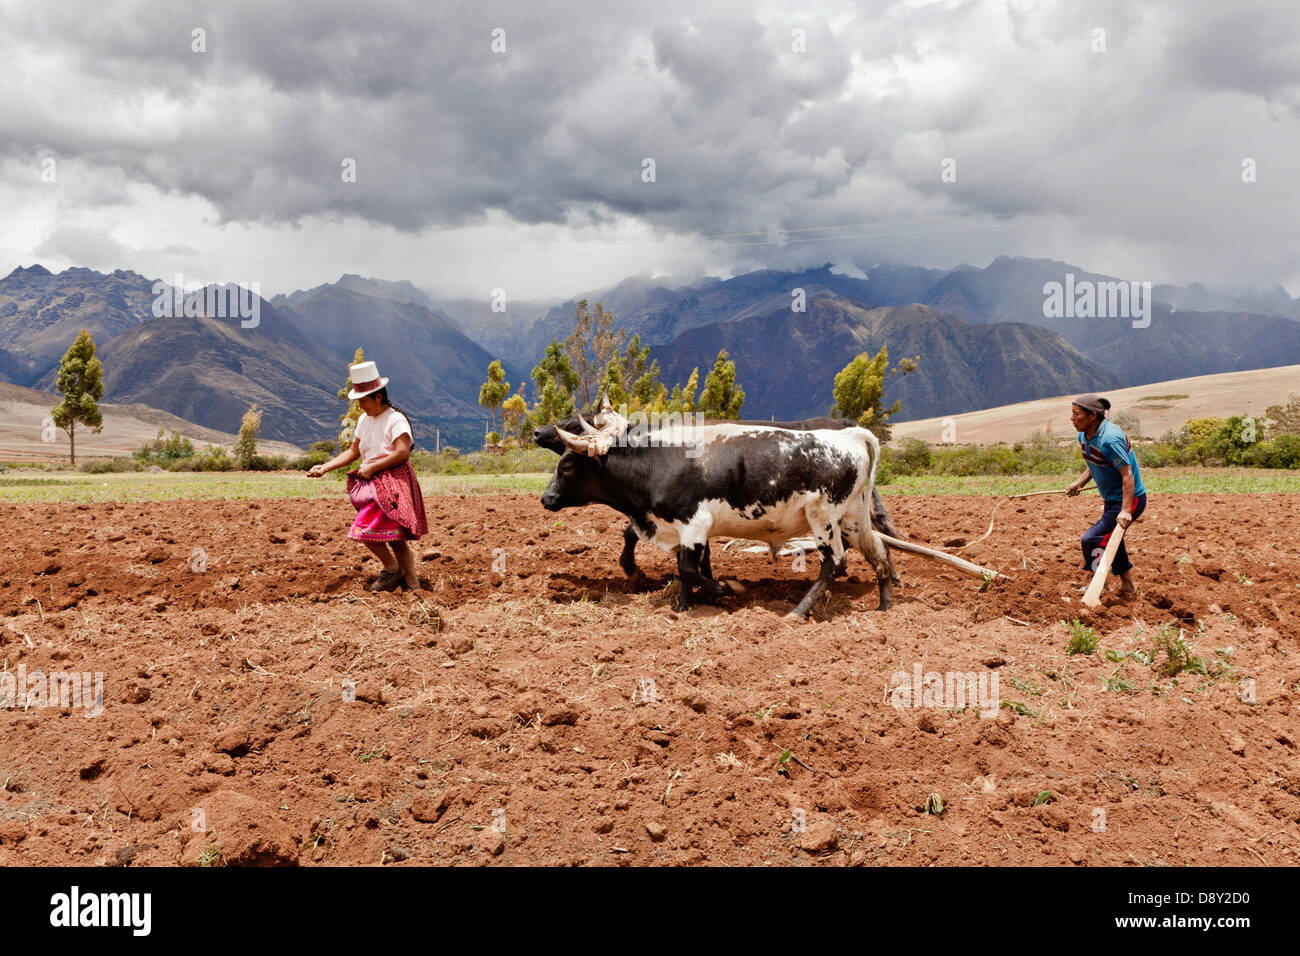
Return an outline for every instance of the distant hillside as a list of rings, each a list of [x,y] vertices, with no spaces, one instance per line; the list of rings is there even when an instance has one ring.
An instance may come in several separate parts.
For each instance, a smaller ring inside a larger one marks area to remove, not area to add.
[[[277,295],[270,300],[272,304],[278,306],[294,306],[322,293],[332,290],[348,290],[376,299],[385,299],[400,303],[413,303],[434,311],[436,306],[429,296],[408,280],[395,281],[383,280],[345,273],[335,283],[325,283],[308,290],[300,290],[287,295]]]
[[[99,406],[104,419],[101,434],[79,429],[77,435],[78,459],[98,457],[116,457],[130,455],[141,445],[154,439],[160,427],[170,435],[173,431],[191,440],[198,449],[210,445],[231,446],[235,438],[233,434],[206,428],[159,410],[142,405],[118,405],[102,402]],[[0,461],[36,461],[67,460],[69,443],[65,433],[57,430],[54,442],[43,441],[43,424],[58,397],[49,393],[0,382]],[[287,443],[259,440],[258,451],[265,454],[295,454],[301,450]]]
[[[1172,308],[1156,299],[1147,328],[1134,328],[1132,318],[1050,318],[1043,315],[1044,283],[1063,282],[1067,273],[1073,273],[1076,281],[1111,282],[1115,278],[1089,272],[1063,262],[999,256],[987,269],[946,275],[927,293],[925,301],[935,308],[971,322],[986,324],[1013,321],[1024,322],[1057,332],[1084,355],[1120,376],[1124,383],[1134,385],[1166,379],[1300,363],[1300,323],[1280,314],[1201,312]],[[1212,297],[1206,294],[1189,298],[1205,301]]]
[[[53,392],[59,360],[84,324],[92,333],[105,374],[105,402],[141,403],[223,432],[236,430],[243,413],[254,402],[263,410],[262,436],[302,445],[336,435],[343,405],[336,397],[356,348],[361,346],[393,382],[393,399],[412,413],[418,443],[432,445],[437,427],[444,443],[477,448],[488,416],[476,401],[492,357],[442,314],[429,308],[427,295],[408,282],[392,283],[346,275],[337,282],[260,303],[260,324],[245,330],[238,318],[153,317],[153,281],[132,273],[71,269],[56,275],[36,265],[0,280],[0,307],[9,310],[0,321],[0,378]],[[508,378],[516,387],[526,373],[507,365]]]
[[[902,397],[905,418],[999,405],[1084,388],[1112,388],[1196,375],[1300,364],[1300,302],[1279,288],[1249,293],[1159,285],[1149,328],[1134,328],[1130,318],[1045,318],[1043,285],[1072,273],[1079,281],[1111,279],[1063,262],[1002,256],[983,269],[964,264],[945,271],[884,262],[788,272],[772,270],[688,282],[638,275],[558,304],[511,300],[505,313],[492,313],[489,298],[441,302],[415,285],[344,274],[339,280],[263,302],[261,327],[243,330],[237,320],[153,318],[153,281],[133,273],[70,269],[55,276],[37,264],[0,279],[0,379],[51,390],[59,359],[83,325],[93,333],[105,366],[109,400],[145,403],[213,428],[232,431],[250,401],[265,408],[264,435],[302,444],[335,434],[341,406],[335,395],[358,345],[394,382],[393,398],[412,413],[422,445],[438,427],[445,442],[477,448],[488,416],[476,401],[489,361],[501,357],[514,391],[530,372],[548,343],[571,333],[576,300],[602,301],[619,325],[651,345],[667,383],[684,382],[692,366],[710,367],[719,347],[729,348],[749,397],[746,414],[787,419],[827,410],[833,376],[856,354],[888,343],[893,358],[920,354],[922,372],[889,382],[889,398]],[[798,290],[809,311],[790,310]]]
[[[518,343],[517,350],[538,357],[552,339],[562,340],[572,331],[577,300],[585,298],[593,305],[598,301],[614,313],[616,326],[641,335],[644,342],[663,345],[694,328],[790,309],[794,289],[802,289],[806,300],[829,292],[868,305],[901,304],[902,300],[883,302],[868,281],[833,273],[829,266],[796,273],[771,270],[761,270],[726,279],[713,278],[683,286],[636,276],[614,286],[571,299],[552,308]],[[921,290],[929,285],[912,274],[881,288],[893,292]],[[928,277],[929,270],[910,270]]]
[[[526,365],[529,371],[533,366],[530,347],[525,344],[534,325],[557,303],[552,300],[518,300],[506,299],[506,312],[493,312],[491,299],[482,299],[434,299],[435,310],[450,319],[460,331],[494,357],[516,365]]]
[[[391,379],[390,398],[414,417],[417,443],[433,445],[433,427],[440,427],[443,442],[473,448],[481,444],[489,413],[477,403],[480,385],[486,380],[488,366],[495,357],[471,340],[444,315],[415,302],[372,296],[355,286],[326,285],[298,298],[287,316],[303,336],[315,343],[329,356],[339,388],[358,346],[363,347],[366,359],[377,362],[382,375]],[[505,367],[507,381],[516,389],[527,373],[507,363]]]
[[[107,275],[83,268],[70,268],[56,275],[38,264],[26,269],[19,267],[0,281],[0,377],[15,384],[33,385],[54,369],[83,326],[87,329],[97,343],[105,342],[151,318],[153,281],[135,273],[119,270]]]
[[[585,296],[590,302],[601,301],[614,312],[616,324],[639,334],[660,352],[695,329],[745,320],[755,316],[782,315],[796,323],[799,315],[789,310],[793,291],[801,288],[808,299],[829,294],[864,307],[897,306],[920,303],[974,325],[1024,323],[1057,333],[1081,354],[1119,377],[1126,384],[1300,362],[1300,303],[1280,288],[1248,296],[1210,291],[1201,286],[1154,286],[1151,325],[1134,329],[1131,318],[1045,318],[1043,285],[1072,273],[1078,281],[1111,282],[1114,278],[1054,260],[1001,256],[982,269],[964,265],[946,271],[894,264],[866,264],[857,276],[834,273],[829,265],[799,272],[762,270],[726,279],[707,279],[685,285],[639,276]],[[576,297],[549,310],[533,327],[521,333],[501,352],[530,367],[550,340],[569,334]],[[768,381],[766,369],[749,369],[750,381]],[[777,413],[793,416],[793,406]]]
[[[1028,398],[1075,389],[1111,388],[1122,384],[1118,377],[1084,358],[1058,336],[1031,326],[1007,323],[990,327],[972,325],[920,305],[868,309],[838,297],[825,294],[809,301],[807,313],[791,313],[788,306],[764,316],[710,325],[687,332],[659,353],[665,381],[685,382],[693,366],[700,366],[700,384],[720,349],[725,348],[737,365],[739,382],[746,391],[745,417],[800,418],[826,414],[833,404],[833,377],[861,351],[874,353],[887,344],[892,364],[904,357],[922,356],[918,370],[906,376],[893,376],[886,381],[886,402],[902,399],[901,418],[979,408],[1008,396]]]
[[[262,436],[302,445],[338,434],[337,416],[342,408],[335,395],[345,373],[319,346],[305,337],[291,320],[292,314],[262,301],[258,326],[244,329],[239,318],[154,318],[99,346],[97,353],[104,368],[105,400],[123,403],[143,403],[216,430],[237,431],[243,413],[253,402],[263,409]],[[39,384],[44,388],[53,388],[55,371]]]
[[[1267,407],[1300,397],[1300,365],[1227,373],[1155,382],[1134,387],[1102,391],[1112,403],[1111,416],[1124,410],[1138,415],[1143,436],[1157,437],[1179,428],[1190,418],[1243,414],[1262,417]],[[963,412],[953,409],[936,417],[899,423],[893,430],[894,445],[908,436],[939,444],[949,415],[955,423],[955,440],[966,445],[1021,441],[1035,431],[1047,431],[1067,440],[1076,435],[1070,421],[1070,403],[1084,391],[1079,389],[1031,401]]]

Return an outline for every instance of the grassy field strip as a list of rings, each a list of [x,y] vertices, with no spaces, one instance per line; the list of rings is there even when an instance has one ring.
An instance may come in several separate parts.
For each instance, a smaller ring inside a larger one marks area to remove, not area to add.
[[[183,499],[207,499],[228,500],[295,497],[346,497],[341,472],[320,479],[311,479],[298,474],[247,472],[186,472],[85,474],[76,472],[10,472],[0,475],[0,502],[68,502],[72,503],[165,501]],[[550,479],[548,472],[493,475],[423,475],[420,479],[425,495],[520,493],[541,493]]]
[[[1142,470],[1143,481],[1149,494],[1216,493],[1300,493],[1300,473],[1287,470],[1232,468],[1169,467]],[[1082,465],[1077,471],[1067,475],[969,476],[932,475],[900,477],[888,485],[881,485],[882,494],[905,495],[1005,495],[1065,488],[1082,470]],[[1091,485],[1083,493],[1095,495],[1095,487]]]
[[[165,501],[183,499],[234,499],[301,497],[345,497],[341,475],[314,480],[298,474],[245,472],[112,473],[103,475],[18,470],[0,474],[0,503],[63,502],[73,503]],[[1300,493],[1300,474],[1290,471],[1235,468],[1200,468],[1172,467],[1144,472],[1143,478],[1151,495],[1190,493]],[[1002,495],[1064,488],[1073,476],[930,476],[907,476],[881,488],[884,495]],[[420,478],[425,495],[520,493],[541,494],[551,477],[549,473],[466,475],[429,474]]]

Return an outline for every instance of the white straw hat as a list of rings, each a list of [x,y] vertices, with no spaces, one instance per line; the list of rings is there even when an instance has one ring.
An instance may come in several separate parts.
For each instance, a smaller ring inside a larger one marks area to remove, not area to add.
[[[363,362],[349,367],[350,379],[353,387],[348,394],[349,400],[355,400],[378,391],[387,386],[389,378],[380,378],[376,362]]]

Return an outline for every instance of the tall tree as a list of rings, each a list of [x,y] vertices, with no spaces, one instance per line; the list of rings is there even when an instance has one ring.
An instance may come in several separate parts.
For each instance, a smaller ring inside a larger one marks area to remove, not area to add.
[[[886,421],[901,408],[901,400],[897,400],[887,410],[883,404],[883,389],[886,376],[901,372],[904,376],[915,370],[920,359],[902,359],[894,369],[888,369],[889,361],[887,347],[882,347],[873,358],[866,352],[857,355],[836,377],[833,392],[835,403],[830,411],[831,416],[853,418],[862,426],[869,429],[883,442],[888,441],[892,430]]]
[[[622,362],[621,352],[627,339],[627,332],[624,328],[613,329],[613,314],[605,309],[601,303],[597,301],[593,324],[592,352],[595,359],[595,367],[598,371],[598,379],[602,378],[611,365]],[[624,373],[621,377],[621,382],[628,382],[628,377]],[[598,399],[600,395],[591,395],[590,402]]]
[[[696,393],[698,386],[699,368],[695,366],[685,386],[679,385],[674,386],[670,397],[664,402],[662,408],[656,408],[657,411],[688,413],[696,411]]]
[[[492,431],[496,432],[496,412],[510,392],[510,384],[505,381],[505,374],[499,360],[494,360],[488,367],[488,380],[481,386],[479,400],[479,404],[490,410]]]
[[[577,378],[579,405],[588,410],[597,396],[597,387],[603,382],[609,366],[618,356],[628,335],[624,329],[613,330],[614,315],[597,302],[593,311],[589,309],[587,300],[583,299],[575,307],[575,329],[564,341],[564,351]]]
[[[352,385],[350,374],[337,396],[339,400],[349,402],[347,411],[338,418],[343,426],[338,438],[339,447],[341,451],[350,446],[355,432],[355,426],[362,413],[358,401],[347,399]],[[350,365],[357,365],[364,361],[364,350],[359,346]]]
[[[699,410],[708,418],[739,419],[745,396],[744,390],[736,382],[736,370],[734,361],[728,360],[728,354],[724,348],[718,354],[714,366],[706,377],[699,401]]]
[[[667,394],[667,390],[660,380],[661,369],[657,359],[649,360],[649,347],[638,350],[638,359],[633,363],[629,363],[628,378],[632,400],[639,408],[644,409],[654,405],[662,396]],[[633,344],[629,346],[629,352],[639,344],[639,337],[634,337]]]
[[[627,342],[624,350],[613,355],[602,377],[599,391],[603,392],[608,386],[611,402],[616,405],[625,401],[632,411],[651,409],[662,392],[666,397],[667,391],[659,381],[660,369],[658,360],[650,360],[650,346],[641,344],[639,334],[635,334]]]
[[[103,396],[102,365],[95,355],[95,344],[86,329],[82,328],[75,341],[62,358],[55,388],[63,395],[62,401],[50,411],[55,425],[69,435],[71,463],[75,465],[75,433],[80,423],[98,434],[102,427],[102,415],[96,403]]]
[[[567,353],[558,341],[553,340],[548,346],[543,357],[531,374],[537,396],[537,402],[531,413],[533,424],[539,426],[553,423],[572,414],[571,396],[579,384],[578,378],[572,367]]]
[[[524,397],[524,386],[522,382],[518,391],[504,402],[502,407],[503,415],[503,430],[507,437],[513,437],[522,444],[523,436],[522,437],[523,425],[527,416],[527,406]]]
[[[1292,394],[1288,403],[1284,405],[1280,403],[1270,406],[1266,410],[1265,415],[1273,424],[1273,433],[1283,433],[1300,434],[1300,397]]]
[[[580,403],[584,408],[589,407],[591,386],[596,374],[589,351],[589,346],[593,325],[593,318],[588,308],[587,299],[582,299],[575,308],[575,327],[564,342],[564,350],[570,368],[576,378],[576,386],[579,390]]]

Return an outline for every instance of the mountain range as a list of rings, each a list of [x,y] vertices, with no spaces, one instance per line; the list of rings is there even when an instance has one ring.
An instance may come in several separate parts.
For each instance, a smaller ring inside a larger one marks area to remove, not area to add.
[[[412,284],[344,274],[338,281],[260,301],[256,327],[218,316],[154,317],[154,281],[133,272],[71,268],[56,274],[37,264],[0,278],[0,380],[52,391],[60,357],[83,325],[92,333],[105,369],[106,401],[146,404],[214,429],[233,432],[250,402],[264,408],[262,435],[301,445],[336,434],[343,405],[336,397],[357,346],[392,380],[391,398],[412,415],[418,444],[431,445],[435,427],[444,443],[477,448],[488,416],[476,401],[490,361],[500,357],[514,391],[551,340],[569,335],[577,300],[601,301],[620,325],[651,345],[667,384],[685,381],[694,366],[705,372],[723,347],[736,362],[748,417],[800,418],[828,411],[834,375],[859,353],[889,346],[891,359],[921,356],[917,371],[887,379],[886,402],[903,401],[898,420],[948,414],[1072,392],[1110,389],[1181,377],[1300,363],[1300,303],[1279,288],[1254,293],[1156,284],[1150,324],[1138,329],[1129,318],[1053,318],[1043,306],[1047,282],[1113,280],[1064,262],[1002,256],[982,269],[965,264],[946,270],[887,263],[796,271],[762,270],[731,277],[684,282],[642,275],[563,301],[446,298]]]

